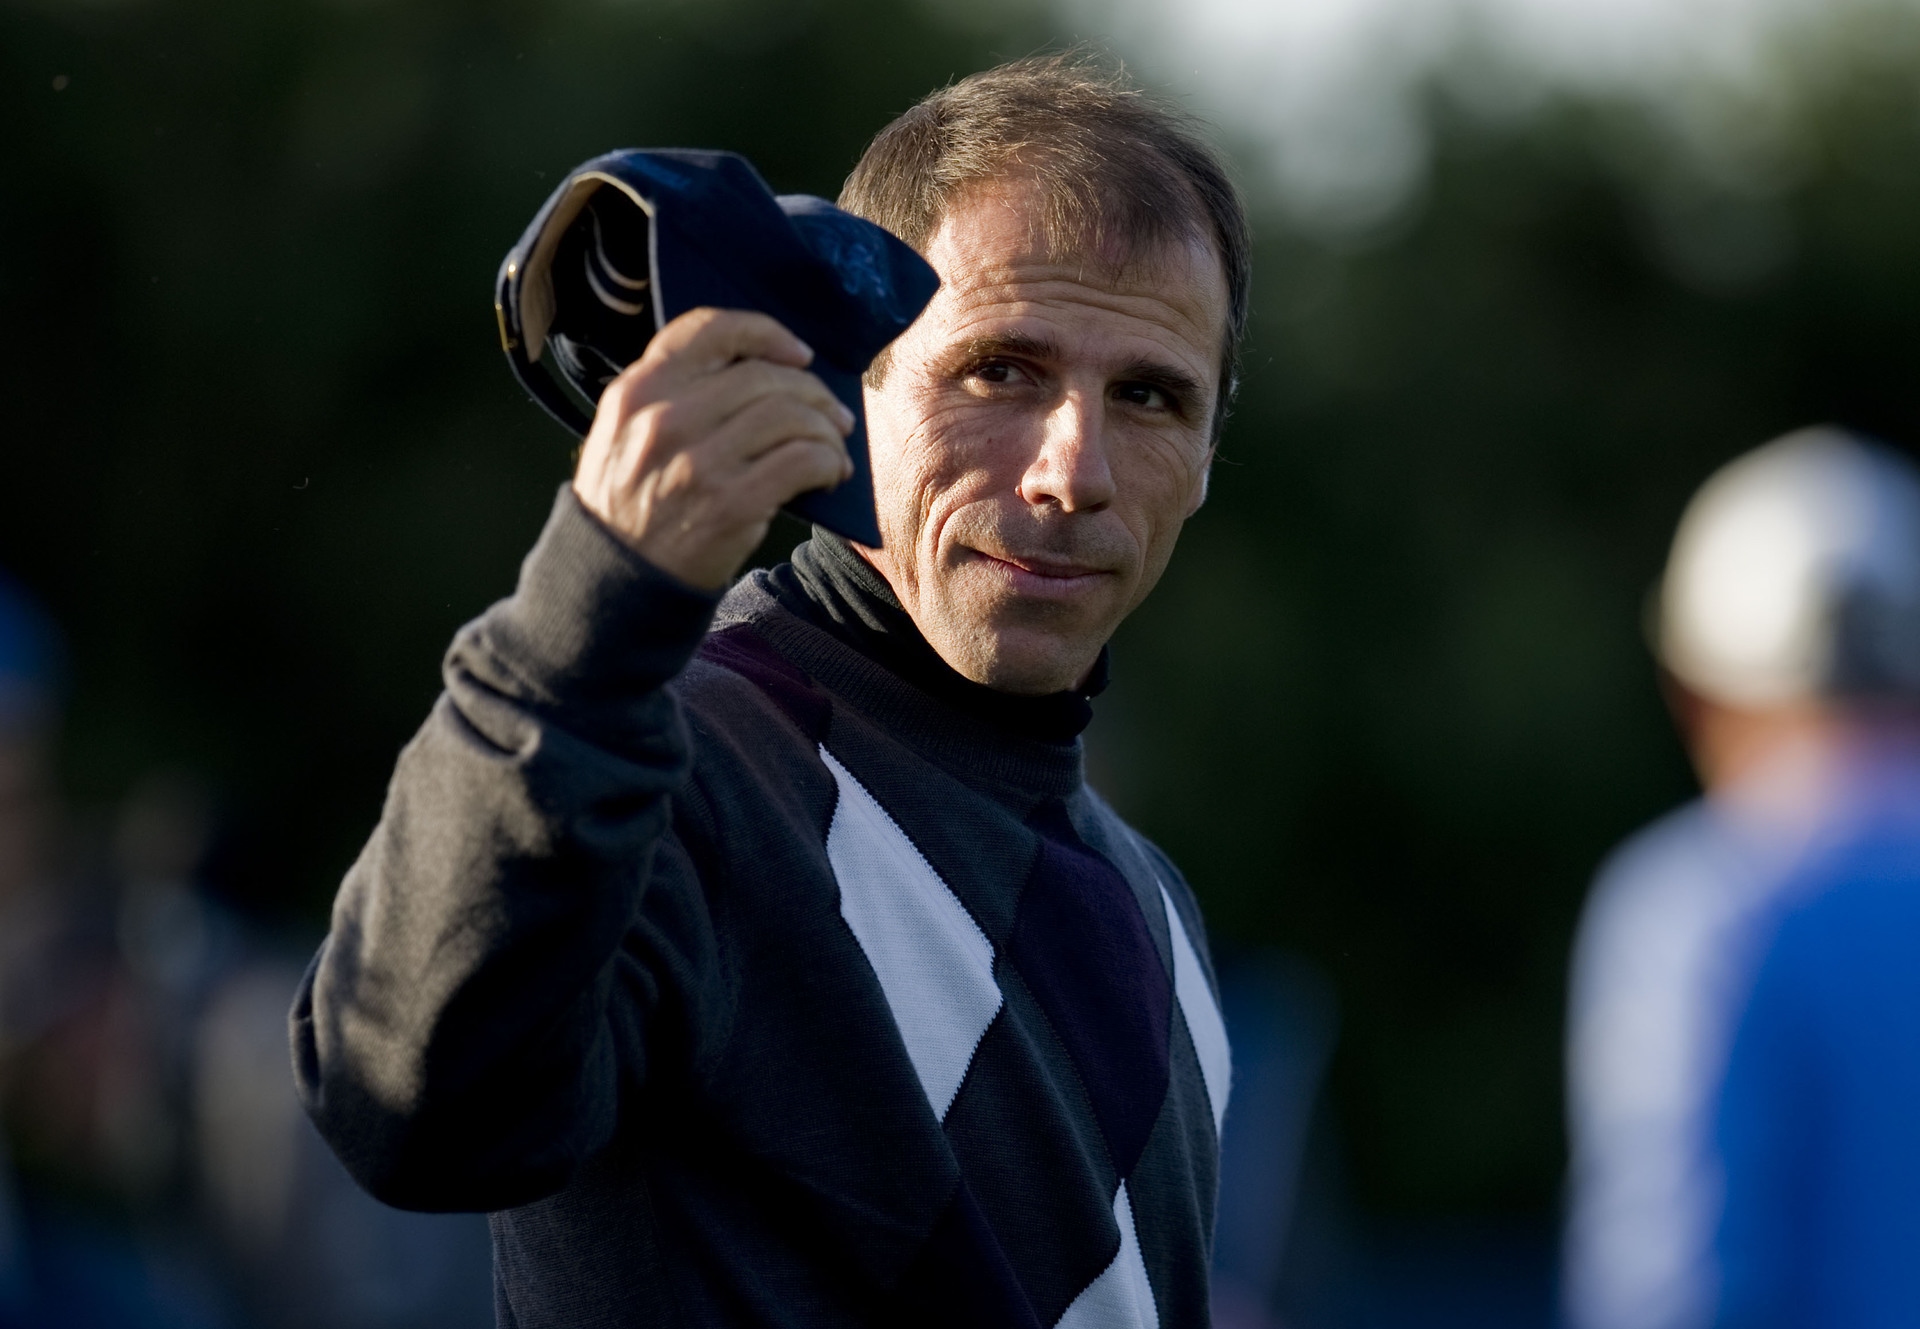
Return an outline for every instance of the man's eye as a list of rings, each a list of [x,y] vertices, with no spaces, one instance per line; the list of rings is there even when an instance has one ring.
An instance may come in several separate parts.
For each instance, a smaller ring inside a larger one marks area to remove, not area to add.
[[[1012,365],[1005,362],[988,362],[974,367],[969,373],[969,377],[991,384],[1003,384],[1015,381],[1018,372]]]
[[[1149,409],[1160,410],[1172,409],[1174,401],[1165,390],[1148,383],[1125,383],[1115,389],[1115,396],[1122,401]]]

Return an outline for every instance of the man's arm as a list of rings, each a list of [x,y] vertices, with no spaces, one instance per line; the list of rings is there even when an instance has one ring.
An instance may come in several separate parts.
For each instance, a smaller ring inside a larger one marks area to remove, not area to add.
[[[840,481],[850,470],[842,439],[852,420],[805,366],[808,350],[765,316],[704,310],[676,319],[604,394],[575,479],[526,562],[515,594],[459,633],[445,663],[446,690],[398,763],[380,823],[340,889],[330,930],[295,1003],[292,1031],[296,1079],[309,1113],[355,1175],[384,1201],[415,1208],[501,1208],[550,1194],[611,1137],[623,1092],[645,1077],[646,1020],[667,988],[686,984],[702,951],[698,907],[669,909],[680,935],[643,927],[643,894],[655,885],[698,893],[690,864],[669,831],[668,797],[688,767],[687,733],[664,687],[696,650],[720,589],[763,536],[775,510],[796,493]]]

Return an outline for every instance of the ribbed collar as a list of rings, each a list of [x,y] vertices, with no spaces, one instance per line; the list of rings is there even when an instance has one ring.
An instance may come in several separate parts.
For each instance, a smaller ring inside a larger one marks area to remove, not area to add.
[[[982,720],[1011,735],[1050,744],[1072,744],[1092,720],[1092,700],[1108,686],[1109,652],[1103,647],[1084,686],[1038,697],[1005,692],[971,681],[950,667],[924,638],[883,577],[842,538],[816,526],[811,539],[796,548],[789,563],[775,568],[767,576],[767,586],[780,606],[833,635],[917,687],[971,718]]]

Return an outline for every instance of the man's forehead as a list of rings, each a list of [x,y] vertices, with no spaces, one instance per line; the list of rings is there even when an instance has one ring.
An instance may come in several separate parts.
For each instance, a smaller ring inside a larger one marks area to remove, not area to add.
[[[936,301],[951,317],[998,304],[1061,299],[1099,305],[1162,325],[1211,349],[1224,340],[1228,303],[1224,270],[1211,244],[1196,236],[1177,235],[1146,243],[1099,233],[1098,227],[1068,228],[1047,225],[1050,200],[1036,184],[1018,179],[982,183],[953,200],[929,241],[925,255],[940,274],[944,286]]]

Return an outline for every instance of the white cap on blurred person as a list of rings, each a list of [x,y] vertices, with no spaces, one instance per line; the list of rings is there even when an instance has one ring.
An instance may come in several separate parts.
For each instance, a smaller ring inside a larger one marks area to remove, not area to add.
[[[1677,532],[1660,592],[1657,649],[1663,664],[1680,682],[1707,699],[1732,707],[1761,708],[1802,699],[1920,694],[1920,471],[1887,448],[1836,428],[1819,427],[1788,434],[1733,461],[1714,474],[1691,500]]]

